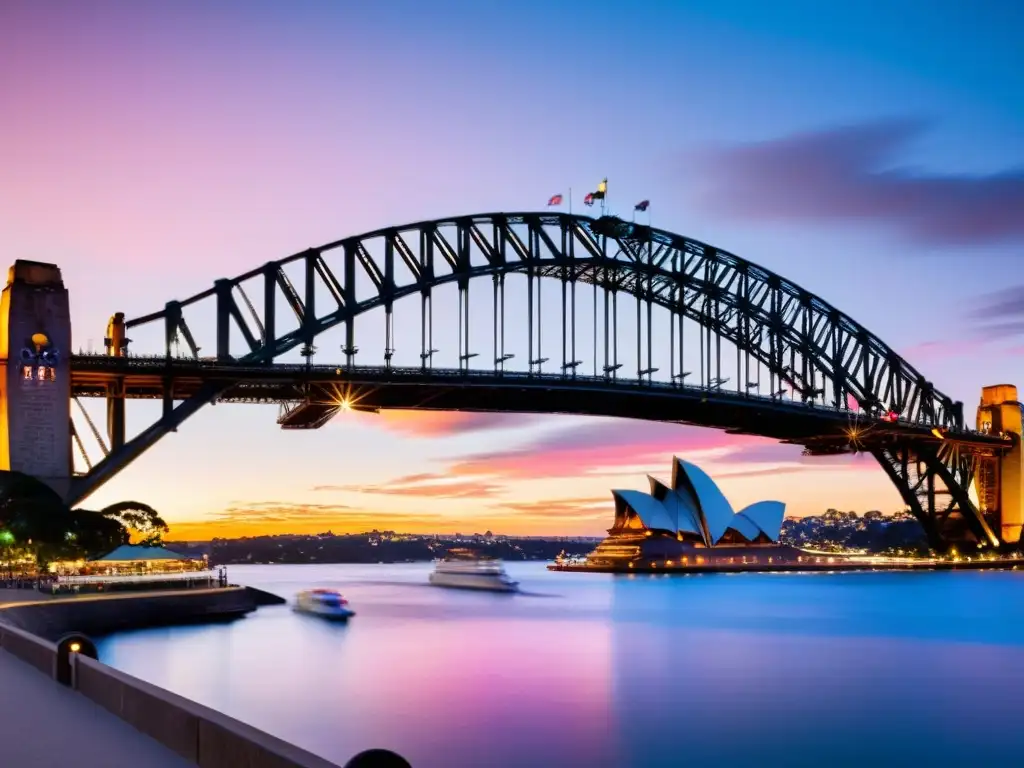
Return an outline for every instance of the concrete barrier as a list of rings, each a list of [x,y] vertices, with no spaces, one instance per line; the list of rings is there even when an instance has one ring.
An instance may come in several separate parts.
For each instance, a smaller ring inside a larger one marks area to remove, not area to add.
[[[58,651],[56,644],[11,625],[0,623],[0,648],[43,672],[56,680]]]
[[[80,632],[106,633],[113,630],[241,616],[261,605],[284,603],[284,599],[249,588],[235,588],[95,596],[45,600],[0,606],[0,647],[53,678],[70,685],[78,692],[202,768],[340,768],[335,764],[221,713],[108,666],[80,652],[68,651],[75,640],[82,649],[92,642]],[[62,647],[52,640],[62,636]]]
[[[114,669],[87,657],[76,655],[73,661],[75,686],[80,693],[202,768],[232,768],[239,765],[248,768],[339,768],[335,764],[221,713]]]
[[[237,618],[257,609],[258,595],[244,586],[227,588],[195,589],[137,593],[123,592],[99,595],[92,594],[75,597],[60,597],[0,606],[0,622],[17,627],[45,639],[53,641],[70,632],[79,632],[94,636],[123,630]]]

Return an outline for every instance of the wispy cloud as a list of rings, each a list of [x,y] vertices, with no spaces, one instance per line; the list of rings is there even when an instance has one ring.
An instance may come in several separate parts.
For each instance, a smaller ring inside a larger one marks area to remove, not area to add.
[[[528,518],[571,518],[591,520],[604,519],[610,520],[614,513],[613,501],[610,492],[607,496],[597,497],[546,499],[505,503],[496,507]]]
[[[917,242],[940,245],[992,243],[1024,238],[1024,168],[1013,168],[987,175],[962,175],[929,173],[891,166],[899,151],[924,131],[926,122],[910,119],[882,121],[795,135],[770,141],[718,149],[697,161],[707,169],[708,189],[702,190],[701,202],[714,212],[747,218],[800,222],[858,220],[872,220],[893,227]]]
[[[783,466],[772,469],[761,467],[756,470],[744,470],[737,473],[716,473],[715,478],[749,476],[754,471],[762,471],[766,474],[777,473],[782,469],[794,471],[805,471],[811,468],[832,468],[881,470],[875,460],[868,454],[843,454],[820,456],[806,456],[802,454],[803,449],[799,446],[780,444],[763,443],[765,444],[741,446],[717,458],[715,463],[728,464],[748,464],[757,465],[774,464]]]
[[[979,334],[988,339],[1005,339],[1024,335],[1024,285],[1016,285],[983,295],[976,300],[974,309],[969,313],[969,317],[976,323],[979,329]]]
[[[600,474],[605,470],[638,465],[665,464],[673,453],[691,453],[717,450],[764,442],[761,438],[733,435],[720,431],[684,425],[617,419],[602,419],[546,434],[515,448],[480,452],[455,458],[449,469],[450,474],[461,476],[496,476],[511,479],[532,479]]]
[[[495,496],[503,487],[488,481],[465,478],[454,478],[446,473],[418,473],[400,477],[386,483],[376,484],[326,485],[314,486],[313,491],[349,492],[373,494],[444,498],[479,498]]]
[[[469,412],[463,411],[397,410],[385,410],[377,414],[353,413],[347,418],[356,418],[386,429],[414,437],[429,438],[436,438],[489,430],[514,428],[533,423],[539,418],[535,415],[529,414]]]
[[[926,341],[899,350],[900,355],[912,365],[917,366],[921,364],[970,356],[976,354],[987,344],[987,340],[983,338],[973,338],[969,337]]]

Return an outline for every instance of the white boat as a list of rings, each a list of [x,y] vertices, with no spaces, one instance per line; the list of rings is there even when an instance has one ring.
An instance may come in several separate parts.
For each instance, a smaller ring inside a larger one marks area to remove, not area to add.
[[[348,607],[348,602],[338,590],[326,589],[311,589],[298,593],[294,607],[295,611],[319,616],[330,619],[343,620],[355,615],[355,612]]]
[[[505,573],[500,560],[481,557],[469,550],[451,550],[446,558],[438,562],[434,570],[429,577],[429,582],[434,585],[444,587],[503,592],[518,592],[518,582],[514,581]]]

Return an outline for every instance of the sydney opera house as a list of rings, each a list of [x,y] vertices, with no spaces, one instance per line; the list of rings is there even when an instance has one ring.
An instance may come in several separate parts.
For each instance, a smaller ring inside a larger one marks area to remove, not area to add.
[[[777,501],[761,501],[735,512],[715,482],[696,465],[674,457],[670,485],[649,476],[651,491],[613,490],[615,520],[609,534],[587,558],[587,567],[604,570],[715,568],[772,566],[802,561],[802,551],[778,543],[786,505]]]

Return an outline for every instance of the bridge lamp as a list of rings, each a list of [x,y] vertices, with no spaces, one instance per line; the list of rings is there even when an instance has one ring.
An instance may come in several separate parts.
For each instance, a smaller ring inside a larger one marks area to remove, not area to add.
[[[936,427],[937,428],[932,428],[931,433],[937,438],[941,440],[945,440],[946,436],[943,431]]]

